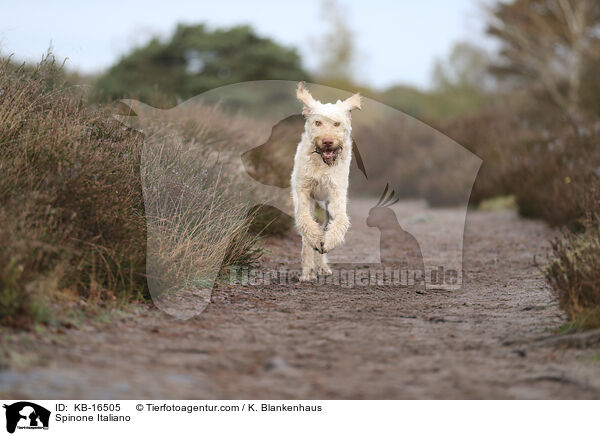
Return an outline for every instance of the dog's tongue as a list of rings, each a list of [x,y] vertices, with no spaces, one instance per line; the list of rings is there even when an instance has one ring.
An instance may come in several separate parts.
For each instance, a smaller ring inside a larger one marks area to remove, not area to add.
[[[328,158],[332,158],[334,155],[334,150],[326,150],[322,152],[323,156],[323,157]]]

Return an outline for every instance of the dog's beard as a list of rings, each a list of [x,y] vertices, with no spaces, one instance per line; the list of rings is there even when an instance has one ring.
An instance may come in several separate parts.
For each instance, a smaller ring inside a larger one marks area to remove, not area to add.
[[[321,148],[316,144],[313,153],[319,154],[325,164],[329,166],[333,165],[336,161],[343,148],[341,145],[337,147],[333,148],[327,148],[325,149]]]

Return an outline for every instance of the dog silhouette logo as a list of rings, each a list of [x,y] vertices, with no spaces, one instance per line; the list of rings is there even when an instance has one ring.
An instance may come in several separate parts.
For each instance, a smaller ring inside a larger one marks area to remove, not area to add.
[[[239,224],[258,208],[270,208],[274,215],[288,221],[295,215],[290,186],[293,164],[306,123],[297,98],[297,82],[269,80],[232,84],[211,90],[168,109],[155,108],[136,100],[121,100],[114,117],[126,127],[137,130],[144,138],[140,156],[140,174],[147,227],[146,274],[150,294],[156,307],[182,321],[199,315],[211,301],[211,292],[237,241]],[[344,237],[345,243],[328,252],[328,261],[339,268],[360,268],[365,265],[409,273],[414,283],[423,289],[458,290],[462,287],[463,239],[471,189],[482,162],[480,158],[445,135],[417,119],[375,100],[362,97],[361,111],[352,115],[351,147],[352,155],[348,176],[347,213],[351,225]],[[344,101],[352,96],[350,92],[312,83],[311,94],[322,101]],[[392,189],[382,197],[380,205],[373,206],[387,183]],[[197,256],[201,247],[210,247],[210,256]]]
[[[22,401],[8,405],[4,405],[6,417],[6,429],[10,434],[14,433],[16,429],[48,429],[50,416],[51,412],[43,407],[31,402]]]

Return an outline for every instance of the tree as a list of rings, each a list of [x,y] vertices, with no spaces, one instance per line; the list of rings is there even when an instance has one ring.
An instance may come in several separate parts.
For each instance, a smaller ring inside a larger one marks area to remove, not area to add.
[[[179,25],[172,36],[165,42],[156,37],[144,46],[134,50],[123,58],[98,80],[95,93],[103,100],[133,97],[146,101],[152,101],[158,95],[166,96],[170,101],[176,97],[186,99],[220,86],[246,81],[275,79],[290,80],[308,80],[308,76],[295,49],[283,47],[270,39],[258,36],[249,26],[239,26],[228,29],[217,29],[212,31],[201,25]]]
[[[434,89],[438,91],[457,90],[475,90],[483,92],[491,88],[491,79],[488,71],[489,57],[485,51],[475,46],[465,42],[460,42],[454,45],[447,59],[442,60],[438,59],[435,63],[432,78]]]
[[[311,42],[314,51],[319,54],[319,63],[315,74],[321,80],[332,84],[341,83],[351,83],[354,78],[353,72],[355,65],[356,48],[352,29],[348,26],[348,20],[346,11],[339,6],[335,0],[323,0],[321,15],[324,22],[328,24],[328,30],[317,40]]]
[[[449,55],[446,59],[436,61],[432,75],[433,88],[431,96],[434,101],[435,111],[438,117],[450,118],[474,112],[482,107],[485,103],[487,95],[494,89],[494,81],[488,70],[489,60],[489,55],[482,49],[465,42],[460,42],[454,45]]]
[[[508,3],[500,2],[492,9],[491,21],[487,32],[501,42],[500,58],[501,62],[493,67],[494,73],[500,77],[511,77],[516,80],[518,86],[549,102],[566,116],[573,126],[578,128],[593,108],[585,104],[588,99],[584,91],[595,85],[587,81],[597,81],[600,50],[600,3],[595,0],[514,0]]]

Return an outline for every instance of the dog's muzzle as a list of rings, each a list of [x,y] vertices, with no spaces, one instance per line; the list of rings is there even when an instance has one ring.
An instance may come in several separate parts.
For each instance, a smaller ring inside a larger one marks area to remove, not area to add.
[[[324,163],[330,166],[330,165],[334,164],[338,156],[342,150],[342,146],[334,147],[319,147],[318,144],[315,148],[314,152],[320,155]]]

